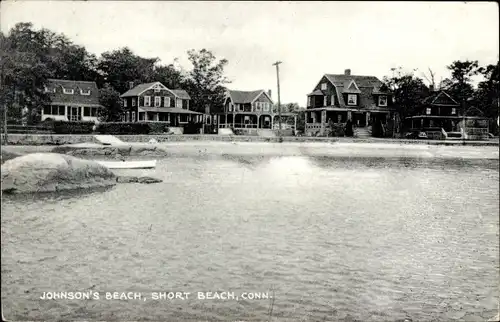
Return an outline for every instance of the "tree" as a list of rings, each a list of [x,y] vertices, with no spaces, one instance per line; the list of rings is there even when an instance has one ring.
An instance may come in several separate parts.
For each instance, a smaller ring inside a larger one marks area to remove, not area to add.
[[[105,108],[100,110],[100,114],[99,117],[102,121],[113,122],[121,121],[121,118],[124,112],[121,102],[120,97],[120,93],[114,89],[111,85],[106,83],[99,91],[99,96],[100,104]]]
[[[48,100],[47,96],[43,91],[44,86],[51,74],[43,58],[43,48],[34,46],[31,40],[37,36],[36,32],[31,29],[32,25],[28,23],[19,23],[11,30],[7,36],[0,32],[1,51],[0,49],[0,77],[1,81],[0,96],[0,102],[2,109],[2,118],[7,113],[7,120],[12,119],[20,121],[26,117],[29,124],[34,122],[38,107]]]
[[[382,90],[388,90],[393,93],[396,106],[399,114],[400,128],[404,128],[404,122],[405,118],[413,115],[416,107],[420,105],[421,101],[429,94],[429,90],[421,78],[416,77],[412,72],[408,73],[404,73],[401,69],[390,78],[384,76],[384,85]]]
[[[499,78],[500,70],[500,61],[495,65],[491,64],[486,67],[479,69],[485,80],[478,84],[478,88],[475,94],[474,101],[479,109],[483,111],[485,116],[491,119],[495,120],[495,122],[489,122],[492,126],[492,133],[498,133],[498,126],[496,122],[499,116],[499,110],[500,106],[499,97],[500,93],[499,92],[500,82]]]
[[[211,113],[215,113],[222,112],[226,89],[225,85],[231,82],[224,76],[224,69],[228,62],[226,59],[217,60],[211,51],[203,49],[198,51],[192,50],[188,50],[188,58],[192,65],[192,70],[188,74],[184,83],[184,87],[188,92],[191,98],[192,105],[196,111],[204,113],[207,106]]]
[[[100,87],[107,83],[120,93],[126,92],[129,88],[129,82],[133,82],[135,84],[151,82],[155,81],[155,65],[159,62],[159,58],[144,58],[136,55],[127,47],[112,51],[102,53],[101,57],[97,65],[97,68],[101,76],[98,84]]]
[[[447,67],[451,72],[451,82],[448,88],[448,90],[452,96],[461,104],[462,114],[466,111],[467,106],[466,105],[468,100],[474,96],[474,89],[472,85],[471,77],[478,74],[481,70],[478,65],[478,61],[468,61],[455,61]]]

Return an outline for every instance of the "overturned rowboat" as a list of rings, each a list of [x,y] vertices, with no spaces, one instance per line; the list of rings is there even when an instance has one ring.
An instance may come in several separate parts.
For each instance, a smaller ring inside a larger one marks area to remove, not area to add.
[[[110,169],[148,169],[155,168],[156,166],[156,160],[148,160],[144,161],[95,161],[98,163]]]

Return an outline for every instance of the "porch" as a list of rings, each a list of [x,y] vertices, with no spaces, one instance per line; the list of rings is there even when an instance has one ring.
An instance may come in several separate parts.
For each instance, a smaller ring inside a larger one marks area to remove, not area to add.
[[[235,113],[233,114],[225,113],[220,115],[219,113],[217,123],[219,128],[248,129],[279,129],[279,115],[271,114],[241,113]],[[296,127],[297,116],[292,113],[282,113],[281,120],[282,129],[295,129]]]
[[[44,121],[48,119],[51,119],[55,121],[98,121],[99,109],[102,106],[96,105],[86,105],[82,106],[70,103],[65,105],[58,104],[54,104],[48,105],[43,107],[41,111],[41,120]]]
[[[200,123],[204,121],[204,114],[197,112],[185,109],[177,108],[152,108],[142,107],[138,109],[138,114],[137,118],[134,111],[129,111],[125,113],[124,118],[124,122],[165,122],[173,127],[177,127],[191,123]]]

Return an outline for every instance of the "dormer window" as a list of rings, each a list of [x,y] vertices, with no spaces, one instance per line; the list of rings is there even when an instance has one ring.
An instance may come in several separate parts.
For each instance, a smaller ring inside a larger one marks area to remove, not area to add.
[[[454,115],[456,114],[456,108],[452,108],[451,110],[451,114]]]
[[[63,88],[63,93],[66,94],[74,94],[74,90],[73,89],[69,89]]]
[[[426,108],[426,114],[429,115],[431,114],[431,108]]]
[[[385,95],[380,95],[378,98],[378,106],[387,106],[387,96]]]
[[[86,96],[90,95],[90,90],[85,90],[81,89],[80,92],[81,95],[85,95]]]
[[[161,91],[160,88],[155,88],[154,91],[155,93],[159,93]]]
[[[357,95],[355,94],[348,94],[347,97],[347,105],[349,105],[353,106],[357,105]]]
[[[322,83],[321,86],[321,90],[327,90],[327,84],[326,83]]]

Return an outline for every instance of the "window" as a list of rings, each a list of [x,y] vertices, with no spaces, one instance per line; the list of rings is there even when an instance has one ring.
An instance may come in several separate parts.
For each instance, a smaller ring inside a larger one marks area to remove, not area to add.
[[[323,106],[327,106],[327,96],[324,96],[323,102]]]
[[[132,117],[131,115],[131,121],[134,122],[135,122],[136,118],[135,119],[136,113],[134,112],[131,113]]]
[[[322,83],[321,86],[321,90],[327,90],[327,84],[326,83]]]
[[[229,103],[228,107],[230,112],[234,111],[233,110],[233,104],[231,103]]]
[[[51,106],[45,106],[43,110],[43,114],[46,115],[51,115]]]
[[[123,107],[127,107],[127,100],[126,97],[123,101]]]
[[[456,114],[456,108],[452,108],[451,110],[451,114],[454,115]]]
[[[308,97],[308,104],[309,108],[312,104],[311,105],[312,99],[311,98],[313,97],[309,96]]]
[[[144,106],[148,107],[151,106],[151,98],[152,97],[148,96],[143,97],[145,98],[145,102]]]
[[[131,103],[132,103],[132,107],[135,107],[136,105],[136,99],[134,98],[132,98]]]
[[[144,112],[140,112],[139,115],[139,121],[141,121],[145,120],[145,114],[144,116],[145,113]]]
[[[69,89],[63,88],[63,93],[66,94],[74,94],[74,90],[73,89]]]
[[[331,105],[334,106],[335,104],[335,97],[333,94],[331,97]]]
[[[180,99],[176,99],[176,107],[180,108],[184,107],[182,105],[182,100]]]
[[[164,107],[170,107],[171,102],[170,101],[170,97],[164,97]]]
[[[426,114],[429,115],[431,114],[431,108],[426,108]]]
[[[154,106],[156,107],[160,107],[161,105],[161,97],[159,96],[155,96],[154,99]]]
[[[264,106],[264,111],[267,111],[265,112],[269,111],[270,105],[270,103],[265,103]]]
[[[87,117],[91,115],[90,108],[91,107],[84,107],[84,114],[83,112],[84,116],[85,116]]]
[[[96,107],[92,107],[91,110],[91,116],[93,117],[97,117],[98,112],[98,108]]]
[[[86,95],[86,96],[90,95],[90,90],[82,90],[84,89],[80,90],[80,94],[82,95]]]
[[[381,95],[380,97],[379,95],[378,101],[378,105],[381,106],[387,106],[387,96],[383,95]]]
[[[66,107],[64,106],[59,106],[58,109],[58,115],[65,115],[65,111]]]
[[[159,93],[161,91],[160,88],[155,88],[154,91],[155,93]]]
[[[357,105],[357,95],[355,94],[348,94],[348,105]]]

